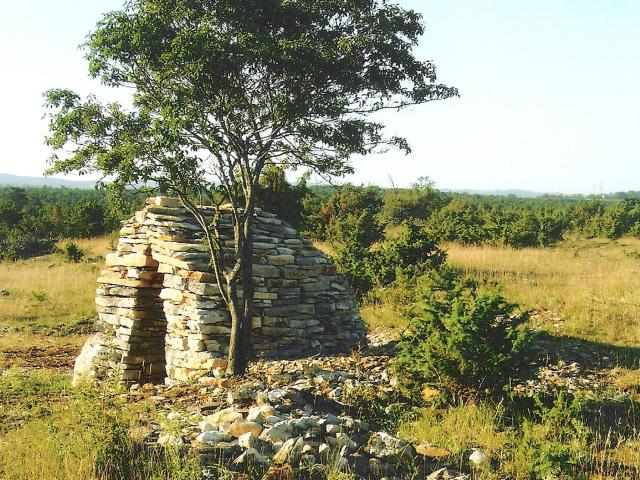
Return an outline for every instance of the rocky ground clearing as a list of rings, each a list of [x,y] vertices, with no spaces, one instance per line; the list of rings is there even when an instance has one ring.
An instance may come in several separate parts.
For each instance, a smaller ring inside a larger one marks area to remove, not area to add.
[[[378,331],[369,335],[369,349],[349,356],[316,357],[286,361],[259,361],[252,364],[249,373],[241,379],[224,378],[221,374],[201,377],[196,384],[152,385],[134,386],[126,395],[130,402],[152,401],[159,416],[147,424],[142,434],[148,444],[179,445],[198,450],[203,465],[209,466],[209,479],[217,478],[216,468],[221,465],[231,468],[239,478],[314,478],[314,471],[330,468],[348,471],[362,478],[426,478],[430,479],[469,478],[447,465],[449,452],[437,445],[408,443],[383,428],[395,413],[397,396],[389,363],[394,351],[393,337],[389,332]],[[611,374],[609,369],[555,359],[533,369],[537,375],[515,387],[516,392],[527,395],[558,389],[601,392],[611,387]],[[470,450],[469,464],[485,461],[482,452]]]
[[[412,445],[380,429],[382,422],[365,421],[363,413],[375,406],[359,404],[367,395],[386,406],[387,415],[393,407],[393,377],[389,370],[389,355],[394,348],[390,336],[379,333],[370,337],[370,349],[360,354],[338,357],[318,357],[288,361],[259,361],[252,364],[249,373],[242,379],[203,377],[194,385],[133,386],[127,395],[132,402],[151,400],[160,414],[160,420],[149,422],[145,435],[147,443],[191,446],[199,452],[203,465],[208,466],[208,478],[216,479],[216,467],[222,463],[237,472],[238,478],[260,478],[275,479],[314,478],[314,471],[330,468],[349,471],[363,478],[398,478],[416,474],[430,479],[467,477],[447,469],[442,463],[448,454],[446,450],[428,444]]]

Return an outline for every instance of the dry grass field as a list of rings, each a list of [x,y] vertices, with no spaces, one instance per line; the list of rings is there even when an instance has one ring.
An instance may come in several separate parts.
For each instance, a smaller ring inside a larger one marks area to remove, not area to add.
[[[94,319],[95,280],[104,260],[104,255],[108,249],[108,240],[104,238],[75,241],[86,255],[81,262],[73,263],[64,260],[63,256],[54,254],[23,261],[0,263],[0,366],[40,367],[44,366],[67,367],[77,353],[86,332],[90,329]]]
[[[551,249],[517,249],[497,247],[474,247],[451,244],[446,246],[450,262],[475,277],[501,283],[506,297],[533,311],[532,326],[556,336],[565,336],[622,347],[632,347],[640,344],[640,239],[625,238],[616,242],[600,239],[570,239]],[[24,261],[0,264],[0,351],[21,351],[33,348],[45,350],[63,345],[77,350],[94,317],[93,301],[96,278],[109,244],[108,238],[75,241],[86,254],[80,263],[71,263],[55,254]],[[405,320],[389,306],[364,303],[362,313],[370,328],[388,328],[400,331],[406,324]],[[330,253],[330,245],[318,244],[319,248]]]
[[[424,409],[416,420],[403,425],[401,432],[407,438],[430,442],[458,453],[457,460],[462,464],[470,446],[480,447],[492,457],[505,478],[527,478],[522,467],[532,461],[527,445],[538,440],[543,447],[536,455],[561,456],[564,448],[583,452],[586,466],[577,477],[556,472],[549,478],[614,479],[640,479],[640,433],[638,429],[637,403],[640,398],[640,289],[640,239],[625,238],[616,242],[600,239],[569,239],[550,249],[517,249],[498,247],[475,247],[446,244],[450,263],[477,279],[501,283],[505,297],[532,311],[530,326],[544,333],[537,343],[550,360],[552,375],[562,375],[562,367],[554,367],[557,358],[566,366],[577,360],[586,391],[580,392],[594,408],[576,417],[567,416],[568,406],[558,405],[548,412],[538,424],[519,430],[513,429],[500,404],[470,402],[441,409]],[[363,308],[363,316],[372,324],[391,325],[401,329],[407,324],[386,306],[374,305]],[[592,435],[582,438],[579,429],[567,436],[566,426],[592,425]],[[599,393],[587,391],[598,383]]]
[[[475,278],[501,284],[504,295],[524,308],[533,311],[532,326],[555,335],[569,336],[593,342],[600,342],[622,347],[630,347],[640,345],[640,239],[624,238],[615,242],[601,238],[595,239],[569,239],[551,248],[532,248],[516,249],[508,247],[445,245],[450,263]],[[370,328],[386,328],[399,331],[406,326],[406,320],[388,305],[365,302],[362,306],[362,315]],[[330,245],[321,243],[316,246],[327,253],[331,253]]]
[[[604,342],[620,346],[638,346],[640,340],[640,239],[625,238],[616,242],[600,239],[570,239],[556,247],[547,249],[519,249],[488,247],[467,247],[455,245],[447,245],[450,262],[473,276],[501,283],[506,297],[519,303],[524,307],[536,311],[533,320],[534,325],[555,334],[567,335],[591,341]]]

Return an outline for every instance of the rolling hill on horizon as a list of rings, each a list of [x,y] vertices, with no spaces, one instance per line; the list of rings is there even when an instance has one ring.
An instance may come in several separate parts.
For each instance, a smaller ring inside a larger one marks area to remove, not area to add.
[[[67,179],[41,176],[24,176],[0,172],[0,186],[48,187],[55,188],[95,189],[97,180],[71,180]],[[586,194],[574,194],[550,192],[538,192],[529,190],[517,189],[462,189],[436,188],[443,192],[455,193],[471,195],[492,196],[513,196],[523,198],[534,198],[544,196],[579,197],[590,196]],[[631,194],[635,197],[640,192],[611,192],[597,195],[600,196],[623,198]],[[329,185],[317,184],[311,187],[329,187]],[[386,189],[389,187],[382,187],[381,188]]]
[[[42,187],[42,186],[87,189],[91,189],[95,188],[96,181],[92,180],[70,180],[51,177],[22,176],[4,173],[0,173],[0,185],[11,186],[25,186]]]

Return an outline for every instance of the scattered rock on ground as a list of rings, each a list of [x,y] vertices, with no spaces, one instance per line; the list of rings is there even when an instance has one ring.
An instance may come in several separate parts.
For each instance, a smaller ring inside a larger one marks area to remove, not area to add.
[[[265,480],[297,478],[297,469],[314,469],[320,464],[327,464],[350,471],[364,478],[403,477],[405,465],[413,459],[418,468],[426,468],[425,478],[436,465],[435,461],[449,454],[446,450],[430,445],[419,445],[416,450],[411,444],[384,431],[371,431],[372,426],[352,416],[351,393],[359,389],[370,389],[383,399],[393,392],[389,370],[389,355],[362,355],[337,357],[318,357],[296,360],[263,361],[252,364],[247,375],[242,378],[218,378],[213,374],[192,384],[157,385],[153,391],[144,387],[130,390],[129,395],[132,401],[149,399],[155,403],[156,409],[182,413],[165,415],[174,424],[179,422],[184,440],[199,450],[203,465],[217,465],[223,458],[235,471],[266,471]],[[170,441],[160,425],[148,438],[151,442]],[[446,477],[444,472],[439,478],[464,478],[454,476]],[[385,348],[382,344],[374,348]]]
[[[469,479],[467,475],[460,474],[454,471],[450,470],[446,468],[440,468],[432,473],[426,477],[426,480],[464,480]]]

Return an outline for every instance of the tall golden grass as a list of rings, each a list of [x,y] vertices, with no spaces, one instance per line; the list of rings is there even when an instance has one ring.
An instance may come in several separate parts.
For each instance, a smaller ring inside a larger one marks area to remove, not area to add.
[[[54,254],[23,261],[0,263],[0,289],[4,291],[0,298],[0,327],[21,329],[37,325],[52,326],[85,316],[93,316],[94,310],[95,280],[104,260],[103,255],[108,249],[108,240],[104,238],[83,240],[74,240],[87,255],[81,263],[71,263],[66,261],[59,255]]]
[[[535,317],[535,321],[539,326],[552,332],[624,346],[638,345],[640,338],[640,290],[638,286],[640,279],[640,239],[625,239],[615,242],[599,239],[582,240],[576,239],[569,240],[554,248],[544,249],[537,248],[517,249],[502,247],[447,245],[450,262],[473,276],[502,283],[505,296],[520,303],[523,307],[537,310],[540,314]]]

